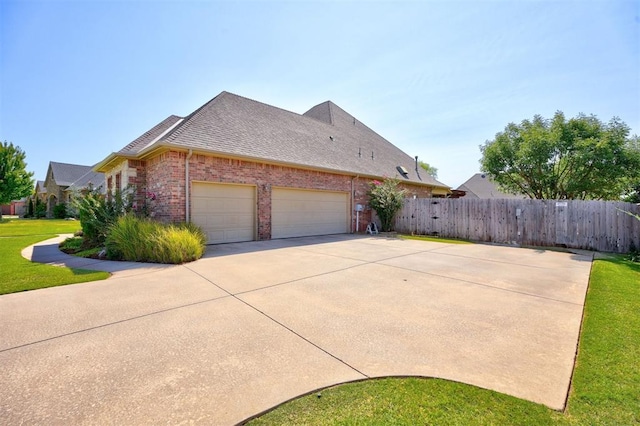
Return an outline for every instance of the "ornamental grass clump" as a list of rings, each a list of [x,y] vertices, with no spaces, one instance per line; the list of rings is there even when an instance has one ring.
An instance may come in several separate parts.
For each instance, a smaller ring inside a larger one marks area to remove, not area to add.
[[[388,178],[381,182],[376,180],[371,183],[368,193],[370,206],[377,214],[381,221],[381,228],[382,232],[388,232],[393,230],[393,221],[396,213],[403,207],[406,190],[399,188],[399,180]]]
[[[193,261],[199,259],[204,254],[204,246],[198,236],[184,227],[172,225],[160,227],[155,234],[150,237],[155,247],[154,258],[153,262],[177,264]]]
[[[107,258],[114,260],[123,260],[145,262],[152,262],[154,255],[154,246],[151,240],[151,236],[158,231],[159,224],[146,219],[138,218],[132,215],[124,215],[119,218],[108,230],[105,243]]]
[[[180,264],[198,259],[204,254],[205,249],[206,237],[200,228],[192,224],[175,225],[171,224],[164,224],[143,218],[139,218],[132,215],[126,215],[119,218],[115,224],[109,230],[106,241],[107,257],[111,259],[144,262]]]

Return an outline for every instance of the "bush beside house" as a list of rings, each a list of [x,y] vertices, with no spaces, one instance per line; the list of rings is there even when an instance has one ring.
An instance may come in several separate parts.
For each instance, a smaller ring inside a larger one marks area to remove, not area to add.
[[[371,207],[377,214],[380,219],[382,232],[388,232],[393,230],[393,223],[396,213],[402,208],[407,191],[399,187],[400,183],[398,179],[386,179],[382,181],[375,180],[371,183],[369,193],[369,203]]]
[[[153,221],[145,217],[136,216],[133,209],[132,191],[118,191],[114,194],[105,195],[99,189],[89,188],[84,195],[74,199],[73,206],[78,212],[82,228],[82,242],[78,241],[79,237],[69,238],[60,245],[61,249],[69,253],[83,252],[92,257],[98,253],[96,249],[105,248],[107,259],[118,260],[178,264],[196,260],[204,254],[206,241],[206,237],[200,228],[192,224],[165,224]]]

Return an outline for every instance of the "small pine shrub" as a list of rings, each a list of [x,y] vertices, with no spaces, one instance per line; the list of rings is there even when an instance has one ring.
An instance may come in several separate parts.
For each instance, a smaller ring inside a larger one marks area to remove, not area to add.
[[[67,211],[66,204],[62,203],[58,203],[60,204],[55,205],[53,209],[53,217],[57,219],[63,219],[67,217]]]
[[[34,213],[34,217],[37,218],[42,218],[46,217],[47,214],[46,209],[46,204],[38,198],[36,200]]]
[[[34,216],[34,202],[32,198],[29,198],[27,208],[27,213],[25,214],[25,218],[30,218]]]

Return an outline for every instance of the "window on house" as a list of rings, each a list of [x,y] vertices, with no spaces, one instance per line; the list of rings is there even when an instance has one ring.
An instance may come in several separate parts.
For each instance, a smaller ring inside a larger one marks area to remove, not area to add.
[[[112,176],[109,176],[107,180],[107,197],[110,199],[112,191],[113,185],[113,181]]]
[[[122,190],[121,183],[121,173],[117,173],[115,176],[115,188],[116,192],[120,191]]]

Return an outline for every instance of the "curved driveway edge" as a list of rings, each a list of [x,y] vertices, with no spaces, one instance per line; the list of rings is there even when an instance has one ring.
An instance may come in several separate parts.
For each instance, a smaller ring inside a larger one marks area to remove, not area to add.
[[[576,254],[483,245],[463,245],[353,236],[331,236],[210,246],[204,259],[189,264],[148,270],[135,275],[117,274],[105,281],[0,296],[0,412],[7,423],[87,424],[106,423],[139,424],[173,423],[234,424],[296,396],[334,384],[372,377],[403,375],[438,377],[476,385],[562,409],[569,389],[592,257],[591,253]]]
[[[59,250],[58,245],[67,238],[72,236],[72,234],[61,234],[59,236],[39,242],[25,248],[21,252],[21,256],[35,262],[58,266],[73,268],[108,272],[114,275],[136,275],[142,273],[170,268],[176,265],[169,265],[153,263],[129,262],[112,261],[78,257],[67,254]]]

